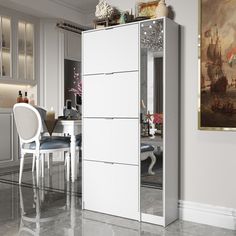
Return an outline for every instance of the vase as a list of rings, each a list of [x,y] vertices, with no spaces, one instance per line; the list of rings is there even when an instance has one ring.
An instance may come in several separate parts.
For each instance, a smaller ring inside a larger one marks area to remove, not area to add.
[[[165,0],[160,0],[160,1],[156,10],[156,16],[157,18],[162,17],[167,17],[168,15],[168,7],[166,5]]]

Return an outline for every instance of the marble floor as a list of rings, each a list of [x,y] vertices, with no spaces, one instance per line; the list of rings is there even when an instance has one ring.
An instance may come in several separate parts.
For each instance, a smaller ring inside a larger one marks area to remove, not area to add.
[[[48,175],[40,186],[40,188],[35,188],[30,171],[26,171],[23,175],[23,186],[17,184],[18,173],[16,172],[0,175],[0,236],[29,235],[42,235],[49,236],[53,235],[88,236],[202,236],[236,236],[235,231],[227,230],[214,227],[181,221],[177,221],[165,228],[149,224],[141,223],[134,221],[86,211],[81,211],[81,203],[80,180],[74,184],[66,183],[64,176],[64,169],[57,165],[53,170],[52,176]]]

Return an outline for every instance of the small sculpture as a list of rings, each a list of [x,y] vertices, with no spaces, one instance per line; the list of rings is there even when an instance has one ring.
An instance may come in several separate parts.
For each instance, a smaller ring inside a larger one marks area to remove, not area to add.
[[[111,18],[114,13],[114,8],[105,1],[107,0],[99,0],[99,2],[97,6],[96,5],[96,9],[95,16],[99,19]]]
[[[156,16],[157,18],[162,17],[168,17],[168,7],[166,5],[165,0],[160,0],[160,1],[156,10]]]

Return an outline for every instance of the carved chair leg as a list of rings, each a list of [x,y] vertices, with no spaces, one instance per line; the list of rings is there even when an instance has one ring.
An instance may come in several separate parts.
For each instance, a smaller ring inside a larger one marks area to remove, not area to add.
[[[149,167],[148,172],[150,175],[155,175],[155,172],[152,170],[156,162],[156,157],[153,153],[152,151],[149,155],[151,159],[151,163]]]

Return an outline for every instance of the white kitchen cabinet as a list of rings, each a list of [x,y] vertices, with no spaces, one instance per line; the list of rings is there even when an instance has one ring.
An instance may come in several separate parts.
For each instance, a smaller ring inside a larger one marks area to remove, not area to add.
[[[89,161],[84,161],[84,173],[83,177],[85,183],[90,183],[84,185],[83,194],[84,200],[83,204],[85,209],[109,214],[128,218],[138,220],[140,215],[139,212],[139,204],[137,196],[139,191],[138,184],[138,180],[139,170],[138,166],[125,165],[112,163],[104,163]]]
[[[86,57],[83,58],[83,73],[84,75],[104,73],[109,73],[129,71],[133,71],[138,70],[139,66],[139,61],[138,57],[139,49],[139,39],[136,37],[139,31],[138,24],[132,24],[125,27],[110,27],[105,29],[99,30],[94,30],[84,34],[83,43],[83,49],[86,53]]]
[[[34,81],[35,77],[34,72],[34,57],[35,59],[34,52],[34,35],[35,33],[34,26],[32,23],[20,20],[19,22],[18,20],[18,54],[17,52],[18,60],[18,65],[17,63],[18,72],[17,77],[19,80]]]
[[[0,109],[0,167],[10,166],[11,165],[15,165],[18,160],[18,138],[13,118],[12,109]]]
[[[12,34],[11,29],[12,31],[12,26],[11,19],[8,17],[6,17],[0,16],[0,33],[1,31],[0,40],[0,52],[1,56],[0,65],[1,65],[0,70],[0,76],[3,78],[11,78],[12,76]]]
[[[64,34],[64,39],[65,59],[69,60],[80,61],[81,61],[81,36],[80,34],[69,31],[65,31]]]
[[[126,117],[139,118],[139,104],[138,100],[139,96],[139,72],[125,72],[123,73],[102,74],[96,75],[89,75],[84,77],[83,85],[86,92],[84,95],[84,117]]]
[[[0,53],[1,57],[0,64],[0,83],[30,85],[36,85],[37,81],[37,72],[36,65],[38,62],[39,57],[38,48],[39,41],[38,40],[39,36],[37,31],[39,31],[39,25],[37,19],[6,8],[1,7],[0,12]]]
[[[13,157],[13,151],[12,147],[13,139],[12,121],[12,117],[11,114],[0,114],[0,131],[1,129],[0,138],[0,161],[11,161]]]
[[[84,127],[86,127],[84,130],[84,159],[103,162],[122,163],[133,165],[138,165],[139,145],[139,140],[138,135],[139,124],[138,119],[113,119],[105,118],[101,119],[85,118],[84,121]]]

